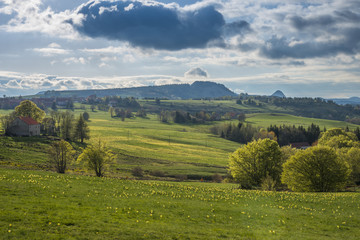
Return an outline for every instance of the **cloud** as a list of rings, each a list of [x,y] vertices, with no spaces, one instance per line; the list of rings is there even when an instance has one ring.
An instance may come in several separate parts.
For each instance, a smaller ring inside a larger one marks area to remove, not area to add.
[[[59,48],[60,47],[59,45],[55,46],[54,44],[50,44],[49,47],[43,48],[34,48],[33,51],[36,52],[40,53],[45,56],[63,55],[69,54],[72,51],[68,50]]]
[[[236,21],[225,25],[224,28],[225,35],[230,36],[243,35],[253,31],[252,30],[249,23],[243,20],[239,21]]]
[[[39,0],[3,0],[4,6],[0,10],[0,14],[4,13],[12,16],[11,20],[4,25],[0,25],[0,30],[4,30],[8,32],[38,32],[62,38],[75,39],[79,37],[79,35],[67,21],[67,20],[71,18],[73,22],[79,22],[81,16],[77,16],[73,11],[68,10],[56,13],[49,6],[45,6],[45,1]]]
[[[284,37],[280,37],[274,36],[269,40],[265,44],[260,50],[261,55],[272,59],[291,58],[300,59],[321,57],[334,56],[342,53],[345,54],[354,55],[359,52],[360,48],[360,28],[354,28],[350,29],[345,29],[340,31],[339,33],[343,37],[338,40],[312,41],[305,42],[301,42],[293,44]]]
[[[203,6],[197,9],[187,10],[182,9],[175,5],[167,5],[151,1],[146,2],[136,1],[96,1],[85,4],[77,9],[77,14],[83,16],[82,21],[78,24],[71,22],[76,30],[86,36],[93,37],[100,37],[113,40],[125,41],[136,47],[160,49],[165,50],[177,50],[189,48],[204,48],[212,42],[222,43],[224,31],[228,34],[239,34],[247,31],[241,31],[249,29],[249,25],[244,21],[226,25],[223,15],[212,6]]]
[[[186,78],[208,78],[208,73],[204,70],[198,67],[197,68],[193,68],[186,72],[184,75]]]
[[[74,64],[72,63],[79,64],[85,64],[86,62],[85,58],[81,57],[77,58],[78,57],[69,57],[71,58],[67,58],[62,61],[66,64]]]

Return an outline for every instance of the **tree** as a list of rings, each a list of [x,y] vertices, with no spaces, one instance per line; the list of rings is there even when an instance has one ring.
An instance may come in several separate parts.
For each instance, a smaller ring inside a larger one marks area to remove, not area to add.
[[[99,140],[99,143],[95,145],[91,145],[86,148],[79,157],[78,161],[87,163],[89,170],[91,170],[95,171],[96,176],[100,177],[104,176],[104,171],[105,173],[106,169],[113,160],[116,157],[104,146],[106,145],[102,144]]]
[[[79,118],[76,123],[75,125],[74,136],[75,139],[80,139],[80,140],[82,144],[84,139],[89,139],[90,137],[89,133],[90,131],[88,126],[83,116],[83,114],[80,114]]]
[[[60,132],[61,138],[65,139],[66,140],[71,140],[72,138],[72,134],[73,126],[74,116],[70,111],[66,111],[66,112],[61,113],[60,128]]]
[[[86,111],[82,114],[85,121],[88,121],[90,116],[88,112],[86,112]]]
[[[318,146],[299,151],[286,162],[283,166],[283,173],[281,178],[283,183],[289,185],[287,186],[294,191],[324,192],[336,191],[344,187],[348,179],[350,173],[349,166],[343,161],[338,158],[335,150],[329,147],[324,147]]]
[[[9,134],[8,130],[13,120],[14,121],[16,117],[14,112],[10,113],[9,115],[5,115],[0,117],[0,121],[2,128],[4,131],[5,135],[8,135]]]
[[[35,120],[39,122],[43,121],[42,120],[45,116],[45,112],[38,107],[35,103],[29,100],[24,100],[26,101],[22,101],[15,109],[15,115],[17,116],[30,117]]]
[[[112,118],[114,114],[114,110],[116,110],[112,107],[110,107],[109,110],[111,117]]]
[[[356,184],[360,184],[360,148],[357,148],[353,147],[351,148],[346,148],[338,149],[338,151],[337,151],[340,158],[341,159],[348,164],[351,170],[350,178],[351,182]]]
[[[44,135],[55,135],[56,131],[56,127],[55,120],[52,118],[46,117],[48,118],[44,118],[41,125],[41,130]]]
[[[52,104],[51,108],[53,111],[57,111],[57,108],[56,101],[53,101]]]
[[[282,157],[281,151],[279,146],[277,142],[269,139],[260,139],[256,141],[253,141],[242,147],[238,149],[230,155],[230,164],[229,168],[231,174],[238,183],[240,183],[241,187],[246,188],[259,187],[264,179],[270,176],[275,182],[279,183],[281,171]]]
[[[71,145],[67,142],[63,140],[55,142],[52,143],[48,152],[49,156],[49,161],[51,165],[52,166],[53,166],[58,173],[65,173],[68,164],[72,161],[73,161],[75,152]]]
[[[72,99],[71,98],[67,101],[66,105],[66,109],[69,109],[74,110],[74,104]]]
[[[324,133],[323,133],[318,142],[318,145],[323,146],[327,146],[335,148],[343,148],[360,147],[360,143],[358,140],[357,136],[352,132],[347,132],[339,128],[335,128],[329,130]]]
[[[297,149],[292,147],[288,145],[286,146],[281,147],[282,157],[282,163],[284,163],[290,159],[298,150]]]

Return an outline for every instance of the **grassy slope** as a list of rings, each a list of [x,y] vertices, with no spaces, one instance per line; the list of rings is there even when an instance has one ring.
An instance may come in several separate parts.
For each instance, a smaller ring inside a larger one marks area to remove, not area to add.
[[[90,113],[91,117],[91,122],[89,122],[92,137],[91,142],[95,142],[100,138],[107,143],[108,146],[114,149],[119,153],[120,157],[119,161],[123,166],[122,168],[132,167],[135,165],[140,165],[151,170],[160,169],[171,174],[202,174],[211,172],[215,173],[217,172],[224,173],[225,169],[221,167],[227,166],[227,158],[229,153],[234,151],[239,145],[239,144],[225,140],[207,133],[202,126],[196,125],[182,125],[170,123],[166,124],[159,123],[155,115],[149,115],[148,119],[135,118],[122,121],[120,119],[110,118],[109,114],[104,112]]]
[[[111,118],[109,113],[100,111],[92,112],[88,109],[90,115],[91,143],[102,140],[118,154],[118,164],[113,166],[112,171],[115,175],[129,176],[132,168],[139,166],[146,170],[160,170],[169,175],[194,175],[198,178],[203,177],[209,177],[215,173],[226,174],[226,168],[228,160],[228,155],[241,145],[222,139],[209,133],[209,128],[218,122],[202,125],[183,125],[171,123],[165,124],[158,121],[156,115],[151,115],[146,119],[139,118],[127,119],[123,122],[119,119]],[[40,139],[15,138],[10,139],[7,148],[0,155],[1,164],[10,164],[34,168],[44,165],[46,158],[46,148],[47,142]],[[356,126],[343,122],[319,119],[303,118],[285,114],[263,113],[247,114],[247,121],[257,126],[266,127],[271,124],[306,125],[314,123],[327,128],[348,126],[352,129]],[[161,107],[169,106],[183,108],[188,105],[190,109],[208,110],[220,108],[228,110],[246,108],[246,106],[236,104],[232,101],[201,101],[187,100],[185,101],[161,101]],[[75,110],[76,117],[84,110]],[[0,110],[0,115],[11,111]],[[152,100],[142,104],[154,104]],[[251,111],[260,111],[260,109],[252,109]],[[264,108],[263,111],[271,111]]]
[[[346,128],[347,125],[350,129],[354,129],[360,126],[353,124],[347,123],[347,122],[331,120],[311,118],[301,117],[287,114],[275,113],[259,113],[255,114],[247,114],[247,122],[260,127],[267,127],[271,125],[284,125],[309,126],[313,123],[320,126],[321,129],[326,128],[326,129],[335,128]]]
[[[297,193],[248,191],[235,189],[235,185],[225,184],[187,183],[176,183],[145,181],[133,181],[70,175],[63,175],[40,171],[7,170],[0,168],[0,231],[2,239],[358,239],[360,220],[360,193]]]

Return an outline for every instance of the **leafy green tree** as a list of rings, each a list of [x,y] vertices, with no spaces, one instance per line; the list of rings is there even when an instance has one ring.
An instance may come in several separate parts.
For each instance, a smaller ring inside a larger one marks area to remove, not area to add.
[[[81,162],[87,163],[89,171],[90,170],[96,171],[95,172],[96,176],[100,177],[104,176],[104,174],[108,166],[111,164],[115,157],[106,146],[99,141],[99,143],[97,144],[88,146],[82,153],[78,158],[78,161]]]
[[[338,149],[338,154],[341,159],[346,162],[347,162],[350,167],[351,170],[350,179],[351,182],[356,184],[360,184],[360,148],[357,148],[353,147],[351,148],[346,148]]]
[[[15,115],[17,116],[30,117],[35,120],[39,122],[43,121],[42,120],[45,116],[45,112],[38,107],[35,103],[29,100],[23,100],[15,109]]]
[[[282,154],[279,146],[277,142],[269,139],[259,139],[258,141],[253,141],[242,147],[238,149],[233,153],[230,156],[229,170],[234,179],[244,188],[259,187],[266,177],[267,178],[269,176],[279,184],[280,176],[282,169],[281,167],[282,163]]]
[[[69,163],[71,163],[74,159],[73,155],[74,156],[75,152],[71,145],[67,142],[63,140],[59,141],[57,141],[52,143],[48,152],[49,160],[51,166],[55,168],[55,170],[59,173],[65,173],[66,170]]]
[[[345,162],[338,158],[335,150],[329,147],[325,147],[317,146],[319,147],[314,147],[301,151],[299,151],[286,162],[283,166],[283,171],[281,179],[283,183],[287,185],[292,191],[309,192],[327,192],[339,190],[343,188],[348,180],[350,172],[349,166]]]
[[[360,143],[358,140],[357,136],[352,132],[347,132],[339,128],[335,128],[329,130],[324,133],[323,133],[318,142],[318,145],[323,146],[327,146],[335,148],[343,148],[360,147]]]
[[[288,145],[286,146],[281,147],[282,157],[282,163],[284,163],[290,159],[293,155],[295,155],[298,150],[297,149],[292,147]]]
[[[81,143],[83,143],[84,139],[89,139],[90,137],[90,130],[82,114],[81,113],[77,121],[76,122],[74,132],[74,138],[76,139],[80,139]]]

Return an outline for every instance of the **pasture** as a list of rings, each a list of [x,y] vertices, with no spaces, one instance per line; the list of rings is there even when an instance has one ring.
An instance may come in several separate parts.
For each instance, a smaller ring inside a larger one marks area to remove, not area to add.
[[[0,231],[3,239],[350,239],[358,239],[360,232],[360,193],[301,193],[254,191],[240,190],[233,184],[187,183],[125,180],[110,178],[101,178],[55,173],[43,171],[29,171],[0,168]]]
[[[163,175],[173,178],[177,176],[187,176],[191,179],[199,179],[203,178],[210,179],[213,174],[227,175],[228,155],[236,150],[240,144],[223,139],[210,133],[210,127],[224,122],[212,122],[204,124],[187,124],[161,123],[156,114],[148,114],[146,118],[136,117],[123,121],[119,118],[111,118],[109,112],[99,111],[92,111],[86,106],[90,116],[88,124],[90,128],[91,139],[85,143],[94,143],[101,140],[117,154],[117,160],[110,170],[111,176],[131,177],[131,170],[137,166],[141,166],[147,173],[161,171]],[[46,169],[46,149],[51,140],[36,138],[10,138],[1,140],[7,147],[0,155],[0,162],[4,165],[15,165],[29,169]],[[350,130],[357,126],[344,122],[300,117],[277,113],[254,113],[247,115],[247,123],[260,127],[266,127],[271,124],[302,125],[307,126],[313,123],[328,128],[349,126]],[[161,107],[170,106],[177,106],[183,108],[188,105],[192,108],[222,108],[226,109],[237,108],[246,108],[242,105],[238,105],[233,101],[204,101],[200,100],[168,101],[161,101]],[[77,106],[74,112],[75,118],[84,111]],[[79,166],[73,165],[70,170],[77,171]],[[9,113],[11,111],[0,110],[0,115]],[[152,100],[143,104],[153,104]]]

